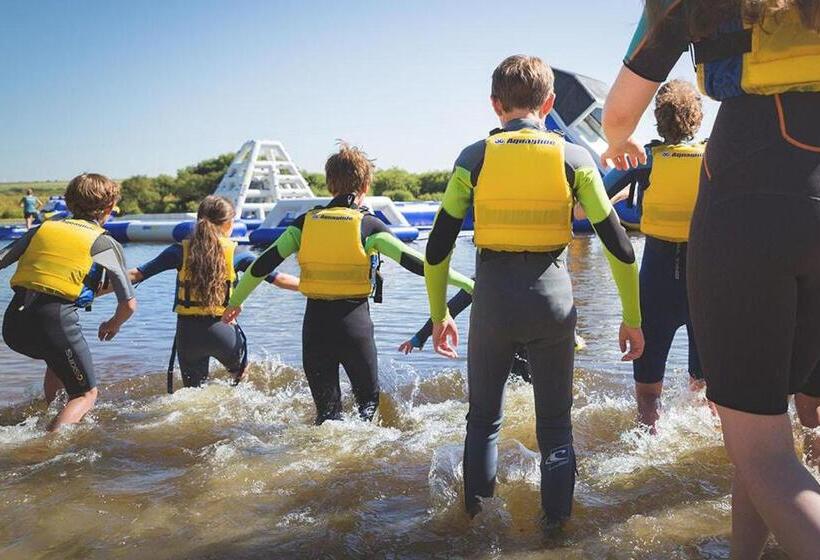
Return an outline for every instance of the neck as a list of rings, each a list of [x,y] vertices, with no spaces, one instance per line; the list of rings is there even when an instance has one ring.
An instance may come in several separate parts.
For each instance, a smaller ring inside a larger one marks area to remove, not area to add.
[[[508,112],[506,111],[502,112],[499,117],[502,127],[507,125],[511,121],[519,119],[530,119],[538,121],[540,118],[538,113],[534,111],[522,110],[513,110]]]

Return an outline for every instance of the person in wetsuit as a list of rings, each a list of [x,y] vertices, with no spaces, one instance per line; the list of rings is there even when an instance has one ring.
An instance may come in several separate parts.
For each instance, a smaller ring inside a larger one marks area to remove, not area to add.
[[[45,401],[50,404],[62,388],[67,392],[68,402],[49,425],[49,430],[55,430],[63,425],[79,422],[95,404],[98,391],[92,356],[80,326],[79,309],[89,308],[98,292],[107,282],[116,296],[118,304],[112,317],[99,325],[98,334],[100,341],[112,340],[137,308],[133,287],[129,281],[121,246],[102,228],[119,198],[120,188],[118,184],[99,174],[87,173],[73,178],[66,187],[65,201],[73,215],[72,219],[48,221],[30,230],[22,237],[0,252],[0,270],[18,262],[10,283],[14,294],[5,312],[3,323],[3,339],[12,350],[38,360],[45,360],[47,367],[44,380]]]
[[[342,144],[340,151],[329,158],[325,167],[328,188],[334,197],[330,203],[299,216],[274,243],[257,258],[240,281],[223,316],[223,321],[232,321],[239,315],[241,304],[264,278],[271,273],[290,255],[296,253],[301,269],[299,289],[307,298],[302,335],[303,365],[316,408],[316,423],[341,419],[342,411],[339,366],[343,366],[350,380],[360,417],[369,422],[377,410],[379,398],[378,363],[373,324],[370,316],[368,299],[375,288],[375,300],[380,301],[381,284],[377,269],[380,254],[390,258],[414,274],[423,275],[423,257],[397,239],[385,224],[361,205],[372,181],[373,165],[364,153],[357,148]],[[474,283],[469,279],[453,271],[449,282],[469,291]]]
[[[212,195],[204,199],[198,209],[196,226],[191,237],[168,247],[152,260],[130,271],[131,282],[140,283],[166,270],[177,270],[177,277],[174,310],[177,314],[176,347],[184,387],[199,387],[208,378],[210,358],[216,358],[238,382],[244,378],[248,354],[246,338],[239,325],[222,323],[221,317],[239,272],[243,272],[255,260],[250,252],[236,252],[236,243],[230,240],[235,214],[232,204],[225,198]],[[282,273],[274,273],[266,277],[266,281],[282,289],[298,290],[298,278]]]
[[[761,2],[749,0],[650,0],[604,111],[604,129],[611,146],[602,158],[622,170],[646,161],[645,151],[631,136],[643,112],[681,55],[692,47],[701,90],[722,103],[704,157],[698,197],[691,225],[688,250],[688,290],[692,323],[707,384],[707,398],[717,405],[727,452],[735,468],[732,508],[732,557],[758,558],[771,531],[791,558],[817,558],[820,535],[820,486],[796,457],[788,408],[788,394],[794,394],[802,423],[817,427],[820,401],[820,0]]]
[[[633,375],[635,383],[639,422],[653,430],[659,417],[660,400],[668,355],[676,332],[681,327],[686,326],[688,338],[688,368],[691,389],[698,390],[703,388],[703,375],[691,324],[686,284],[687,248],[691,218],[697,196],[700,172],[705,143],[693,141],[703,119],[702,101],[694,86],[682,80],[675,80],[662,85],[655,99],[655,114],[658,132],[663,139],[654,141],[647,145],[647,162],[629,170],[611,172],[620,175],[611,188],[618,189],[630,184],[630,201],[634,201],[637,193],[637,202],[642,211],[641,230],[646,237],[640,273],[640,291],[645,347],[643,356],[633,361]]]
[[[39,211],[43,204],[36,195],[35,197],[32,189],[27,189],[26,194],[20,201],[20,205],[23,209],[23,215],[27,230],[31,229],[34,221],[39,216]]]
[[[493,73],[491,101],[503,130],[464,148],[457,160],[427,244],[425,270],[436,352],[453,358],[458,340],[457,328],[447,309],[445,280],[453,247],[464,218],[472,205],[475,210],[476,276],[468,344],[468,411],[464,456],[465,507],[471,516],[481,511],[481,499],[494,495],[497,462],[497,441],[502,419],[505,384],[516,347],[526,346],[535,399],[537,441],[541,452],[541,504],[547,525],[556,527],[570,516],[574,492],[576,457],[572,444],[571,409],[576,315],[564,250],[572,239],[571,218],[574,200],[580,202],[602,242],[622,300],[624,315],[619,339],[627,361],[640,356],[643,344],[638,293],[638,277],[633,248],[607,197],[598,169],[585,149],[565,142],[561,134],[545,131],[543,123],[555,100],[552,70],[537,57],[513,56],[503,61]]]

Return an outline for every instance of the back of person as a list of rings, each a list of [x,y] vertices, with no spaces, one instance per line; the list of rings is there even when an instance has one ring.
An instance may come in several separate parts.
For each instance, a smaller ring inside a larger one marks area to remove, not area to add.
[[[119,185],[100,174],[83,174],[71,180],[66,189],[66,202],[75,218],[62,221],[48,221],[29,232],[2,252],[1,269],[18,260],[18,265],[10,283],[15,293],[4,316],[3,337],[10,348],[32,358],[45,361],[47,366],[44,384],[46,402],[52,402],[61,388],[66,390],[70,399],[51,424],[52,429],[78,421],[93,407],[97,394],[95,373],[91,354],[80,327],[78,309],[90,306],[101,286],[104,272],[116,295],[119,303],[113,317],[101,325],[98,332],[101,340],[111,340],[135,309],[134,292],[128,278],[121,246],[101,228],[119,197]]]
[[[643,24],[639,27],[604,111],[604,129],[611,146],[601,158],[623,168],[643,158],[631,136],[651,94],[667,76],[680,57],[692,47],[703,92],[722,102],[706,151],[688,247],[688,290],[692,321],[707,383],[707,397],[716,404],[728,455],[734,465],[732,557],[759,558],[771,530],[791,558],[816,558],[820,536],[820,487],[794,454],[792,422],[788,416],[788,397],[794,392],[801,422],[813,427],[820,424],[820,0],[709,0],[647,1]]]
[[[702,123],[702,100],[693,85],[681,80],[674,80],[663,85],[655,98],[655,114],[658,132],[664,140],[648,145],[649,157],[648,170],[640,168],[632,172],[639,187],[638,198],[641,209],[641,230],[646,236],[640,275],[640,292],[644,334],[646,344],[644,354],[633,362],[633,376],[635,380],[639,422],[653,430],[659,417],[660,399],[668,355],[676,332],[681,327],[687,327],[689,350],[689,371],[692,389],[701,388],[702,371],[690,319],[686,282],[687,274],[687,247],[706,143],[693,141]]]
[[[461,223],[474,200],[475,215],[476,277],[468,343],[469,408],[464,460],[466,510],[473,516],[481,510],[481,499],[494,495],[498,434],[501,426],[504,388],[516,350],[522,347],[526,350],[535,397],[537,439],[541,453],[541,503],[547,524],[558,525],[570,516],[574,487],[576,460],[572,443],[571,412],[576,313],[574,308],[571,282],[562,252],[572,238],[571,219],[574,198],[578,199],[603,239],[625,306],[626,330],[637,347],[640,343],[637,277],[633,250],[606,196],[595,164],[583,149],[566,143],[560,135],[544,129],[543,121],[554,101],[552,70],[536,57],[514,56],[503,61],[493,74],[492,105],[502,124],[503,130],[467,147],[456,160],[455,169],[428,242],[425,269],[436,350],[453,358],[455,351],[446,343],[448,337],[456,339],[455,325],[447,311],[443,279]]]

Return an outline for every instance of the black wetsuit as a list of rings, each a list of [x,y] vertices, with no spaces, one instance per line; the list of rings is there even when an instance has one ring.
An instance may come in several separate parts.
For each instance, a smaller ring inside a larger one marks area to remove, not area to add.
[[[785,414],[788,394],[799,392],[820,398],[820,93],[791,93],[768,96],[742,95],[723,101],[704,158],[699,195],[691,227],[688,257],[688,290],[693,324],[710,400],[728,408],[756,414]],[[663,82],[680,56],[689,46],[684,17],[684,2],[671,2],[666,18],[654,29],[642,25],[624,63],[633,73],[652,81]]]

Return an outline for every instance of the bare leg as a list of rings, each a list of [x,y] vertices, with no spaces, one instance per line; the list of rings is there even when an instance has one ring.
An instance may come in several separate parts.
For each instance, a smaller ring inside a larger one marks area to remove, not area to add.
[[[742,508],[755,509],[792,559],[816,560],[820,535],[820,486],[799,461],[795,453],[791,424],[787,415],[755,415],[718,406],[727,452],[736,469],[735,479],[740,480],[746,496],[740,495],[736,505]],[[733,521],[745,523],[739,528],[739,534],[733,538],[733,545],[745,550],[752,550],[759,538],[754,513],[742,511],[733,516]],[[746,537],[752,540],[741,543],[739,539]]]
[[[689,380],[689,389],[693,392],[697,392],[703,390],[706,386],[705,379],[698,379],[690,375]],[[718,415],[716,405],[704,397],[703,401],[704,400],[714,416],[717,417]]]
[[[47,368],[44,379],[44,383],[43,385],[45,398],[47,405],[50,405],[56,397],[57,393],[64,388],[63,384],[53,371],[49,368]]]
[[[659,417],[660,400],[663,384],[662,382],[652,383],[644,383],[636,382],[636,386],[635,390],[638,409],[638,423],[649,427],[651,432],[655,433],[655,425]]]
[[[30,216],[26,216],[25,218],[26,228],[27,230],[31,229],[33,222],[33,218]]]
[[[799,393],[795,395],[795,403],[799,419],[802,425],[813,431],[806,434],[804,441],[804,447],[807,463],[819,469],[820,469],[820,430],[817,429],[820,427],[820,398]]]
[[[748,494],[741,477],[735,476],[732,489],[732,521],[731,560],[746,560],[759,558],[768,540],[769,530],[763,519],[758,513]]]
[[[94,405],[97,397],[97,389],[93,388],[82,395],[72,398],[55,418],[50,425],[48,431],[56,431],[64,425],[78,423]]]

